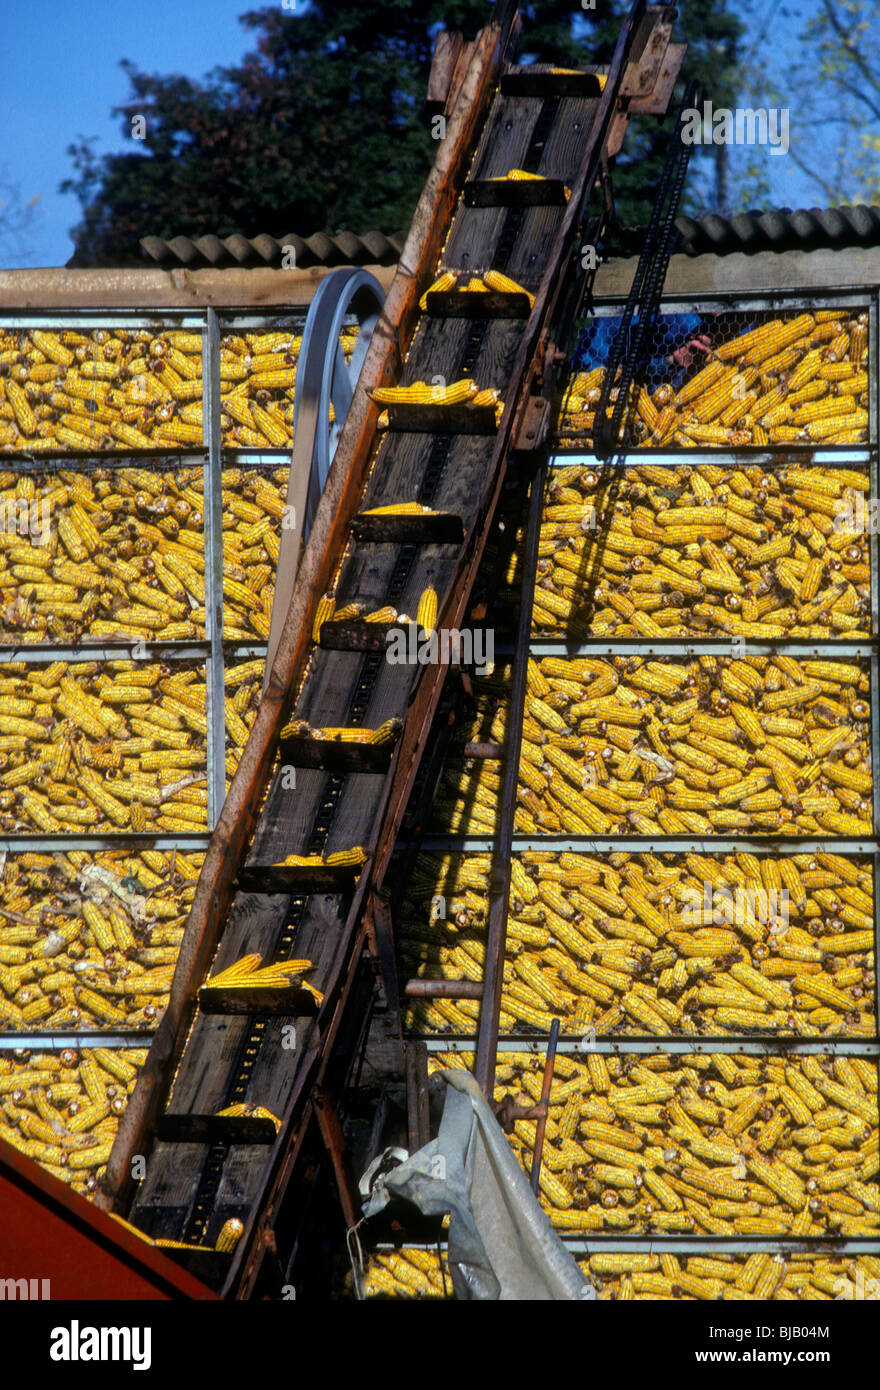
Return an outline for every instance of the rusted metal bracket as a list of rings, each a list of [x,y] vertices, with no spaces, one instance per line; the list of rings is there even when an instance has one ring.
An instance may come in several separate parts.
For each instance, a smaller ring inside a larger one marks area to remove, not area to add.
[[[359,1222],[361,1215],[356,1186],[350,1168],[347,1147],[335,1103],[329,1092],[325,1088],[315,1087],[312,1098],[315,1115],[323,1143],[330,1159],[346,1224],[349,1229]]]
[[[427,1049],[425,1043],[411,1042],[405,1046],[408,1129],[408,1143],[410,1154],[415,1153],[430,1141],[427,1059]]]
[[[542,395],[535,395],[528,399],[513,441],[513,449],[518,454],[527,454],[536,452],[542,446],[548,435],[551,422],[551,401]]]
[[[380,895],[371,891],[368,899],[364,920],[366,942],[377,973],[381,975],[387,1006],[387,1032],[395,1036],[400,1036],[399,995],[395,955],[393,924],[389,903]]]
[[[549,1036],[540,1099],[535,1105],[525,1107],[516,1105],[510,1094],[491,1106],[503,1131],[510,1134],[517,1120],[536,1120],[537,1124],[530,1177],[531,1189],[537,1194],[539,1183],[543,1149],[559,1032],[559,1019],[554,1017]]]
[[[538,1119],[547,1115],[548,1105],[539,1103],[526,1107],[515,1104],[511,1095],[507,1094],[500,1102],[493,1103],[492,1108],[498,1122],[505,1133],[512,1133],[516,1121]]]
[[[533,1192],[537,1193],[539,1185],[540,1173],[548,1112],[560,1027],[559,1018],[553,1018],[549,1037],[539,1107],[543,1113],[538,1116],[530,1179]]]
[[[542,337],[529,382],[533,392],[526,401],[525,408],[518,422],[513,441],[513,449],[518,454],[534,453],[542,447],[548,436],[552,420],[552,409],[557,375],[566,359],[565,355],[545,333]]]
[[[665,115],[672,99],[674,88],[687,52],[688,44],[670,44],[667,48],[654,87],[648,95],[631,99],[628,108],[628,114],[653,114],[661,117]]]

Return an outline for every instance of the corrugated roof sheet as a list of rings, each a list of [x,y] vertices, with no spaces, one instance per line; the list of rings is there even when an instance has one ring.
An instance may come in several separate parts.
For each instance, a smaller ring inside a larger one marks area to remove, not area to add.
[[[675,223],[681,240],[675,250],[693,256],[705,254],[755,253],[765,251],[832,249],[880,244],[880,205],[857,205],[823,209],[782,210],[765,212],[748,212],[729,218],[712,215],[698,220],[680,216]]]
[[[188,269],[223,268],[282,268],[285,248],[293,248],[295,269],[307,269],[314,266],[362,265],[394,265],[399,258],[405,239],[405,232],[387,236],[376,229],[359,235],[345,230],[333,235],[320,232],[304,238],[292,233],[278,238],[264,233],[250,239],[238,234],[222,239],[211,234],[195,239],[180,235],[168,241],[150,235],[141,239],[140,245],[146,257],[161,267],[184,267]]]
[[[858,205],[824,209],[753,211],[727,218],[715,215],[697,219],[682,216],[677,219],[678,240],[674,251],[691,256],[774,251],[833,249],[880,244],[880,205]],[[394,265],[398,259],[407,233],[385,234],[375,229],[359,235],[346,230],[333,235],[321,232],[303,238],[293,233],[279,237],[263,234],[250,238],[237,234],[225,238],[209,235],[194,239],[182,235],[169,240],[147,235],[139,243],[146,258],[161,267],[209,268],[254,267],[282,268],[285,247],[293,247],[295,268],[365,264]],[[611,254],[632,254],[640,245],[642,229],[627,229],[608,249]]]

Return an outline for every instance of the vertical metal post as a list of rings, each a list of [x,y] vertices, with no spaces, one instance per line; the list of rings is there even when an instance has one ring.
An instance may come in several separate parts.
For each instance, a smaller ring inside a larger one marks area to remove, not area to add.
[[[880,609],[878,561],[878,538],[869,522],[867,529],[867,543],[870,573],[871,603],[870,634],[873,644],[870,660],[871,750],[873,833],[875,844],[872,859],[872,885],[874,909],[875,961],[880,950],[880,846],[876,843],[880,833],[880,661],[877,644],[880,634]],[[869,407],[869,443],[871,447],[869,469],[868,516],[873,518],[880,503],[880,422],[878,418],[878,374],[880,370],[880,296],[874,294],[869,309],[868,357]],[[875,979],[874,996],[875,1019],[880,1019],[880,980]]]
[[[208,307],[203,338],[203,438],[207,451],[204,466],[205,587],[206,639],[210,644],[206,675],[207,693],[207,733],[208,829],[213,830],[225,799],[226,732],[225,724],[223,633],[222,469],[220,415],[220,327],[216,311]]]
[[[553,1078],[560,1026],[559,1019],[555,1017],[552,1022],[549,1037],[540,1100],[543,1112],[538,1119],[536,1131],[532,1165],[530,1175],[530,1182],[533,1192],[537,1195],[539,1187],[542,1158],[550,1096]]]
[[[489,892],[489,916],[486,945],[483,990],[478,1030],[474,1074],[489,1102],[493,1096],[509,905],[512,845],[516,811],[532,616],[547,465],[545,459],[537,470],[531,484],[523,564],[523,577],[505,745],[505,764],[502,787],[500,820],[491,861]]]

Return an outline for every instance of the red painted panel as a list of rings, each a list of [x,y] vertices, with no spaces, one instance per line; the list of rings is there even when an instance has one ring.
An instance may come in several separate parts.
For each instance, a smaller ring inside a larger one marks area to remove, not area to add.
[[[113,1299],[127,1300],[215,1299],[219,1296],[155,1248],[64,1185],[0,1139],[0,1279],[50,1280],[49,1294],[52,1299],[89,1300]]]

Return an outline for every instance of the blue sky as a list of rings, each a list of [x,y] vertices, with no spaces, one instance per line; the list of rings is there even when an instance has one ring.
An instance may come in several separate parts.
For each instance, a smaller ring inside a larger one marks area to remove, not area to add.
[[[254,44],[254,36],[239,24],[237,16],[249,8],[259,8],[260,0],[40,0],[4,0],[0,59],[0,173],[18,186],[22,199],[39,198],[33,233],[18,252],[5,243],[0,250],[0,264],[11,265],[63,265],[74,249],[68,231],[80,217],[77,198],[57,192],[60,182],[74,172],[65,148],[80,135],[98,135],[98,154],[121,148],[120,123],[109,114],[129,96],[127,79],[118,62],[127,57],[144,71],[165,73],[178,72],[197,80],[215,66],[236,63]],[[768,32],[760,53],[772,73],[783,74],[791,37],[819,0],[767,0],[755,7]],[[818,195],[786,159],[767,157],[768,170],[774,181],[770,204],[815,205]],[[683,5],[698,25],[699,0]]]
[[[39,194],[39,216],[26,254],[15,262],[6,251],[4,264],[63,265],[74,251],[68,230],[80,218],[77,197],[57,193],[58,185],[74,171],[65,147],[80,135],[98,135],[97,153],[121,148],[120,119],[111,117],[111,108],[124,103],[129,94],[128,81],[118,62],[125,57],[147,72],[178,72],[197,79],[215,66],[234,64],[253,46],[253,36],[238,23],[237,15],[260,6],[252,0],[39,0],[3,0],[0,47],[0,168],[19,188],[24,200]]]

